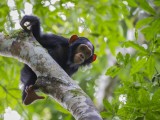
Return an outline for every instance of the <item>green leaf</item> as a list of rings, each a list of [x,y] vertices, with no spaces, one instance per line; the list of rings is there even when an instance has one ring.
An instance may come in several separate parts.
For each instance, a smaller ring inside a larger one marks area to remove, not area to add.
[[[141,68],[143,68],[147,61],[147,59],[145,58],[143,58],[138,61],[136,61],[132,66],[130,74],[131,72],[131,76],[132,75],[137,72],[139,72]]]
[[[159,107],[160,101],[160,89],[158,88],[154,93],[151,100],[152,106],[152,110],[156,111],[160,111]]]
[[[160,26],[160,18],[159,18],[155,20],[154,21],[151,26],[152,27],[152,31],[155,33],[157,33],[160,29],[159,30]],[[154,34],[153,33],[153,35],[154,35]]]
[[[149,4],[150,3],[145,0],[136,0],[140,7],[151,14],[154,15],[156,14],[154,10]]]
[[[127,53],[124,57],[121,52],[119,52],[116,57],[117,61],[119,65],[124,65],[125,67],[128,63],[130,59],[130,54]]]
[[[156,91],[155,92],[152,97],[152,102],[158,103],[159,100],[160,102],[160,89],[159,89]]]
[[[70,114],[70,112],[64,108],[58,103],[57,104],[57,101],[55,105],[57,110],[65,114]]]
[[[160,29],[159,30],[160,26],[160,19],[158,18],[159,19],[155,19],[150,26],[146,27],[141,30],[142,33],[145,34],[146,39],[149,40],[153,39],[156,34],[159,33]]]
[[[131,47],[137,50],[138,51],[142,52],[144,54],[148,54],[148,51],[143,47],[137,44],[132,41],[126,41],[128,42],[124,42],[123,46],[126,47]]]
[[[68,115],[64,118],[62,119],[64,120],[72,120],[72,115]]]
[[[116,57],[118,63],[121,64],[123,61],[124,63],[124,59],[123,56],[121,52],[119,52]]]
[[[142,19],[137,22],[136,25],[137,30],[138,29],[152,22],[154,19],[153,17],[148,17],[143,19]]]
[[[154,4],[158,6],[160,6],[160,0],[154,0]]]
[[[153,39],[155,34],[153,30],[152,32],[152,27],[149,26],[145,28],[140,31],[145,35],[146,40],[150,40]]]
[[[113,108],[111,104],[110,104],[108,100],[104,99],[106,100],[103,100],[103,104],[106,110],[110,112],[113,112]]]
[[[135,33],[135,39],[138,40],[138,30],[136,28]]]
[[[113,114],[109,112],[101,112],[102,119],[103,118],[109,118],[113,116]]]
[[[160,116],[158,111],[157,113],[155,112],[147,112],[147,114],[145,116],[145,120],[159,120]]]
[[[106,74],[106,75],[110,75],[111,77],[115,77],[117,75],[121,68],[115,65],[115,66],[110,67],[107,71]]]
[[[140,89],[138,92],[139,96],[138,99],[140,102],[142,106],[143,107],[147,109],[148,109],[147,106],[148,106],[150,101],[150,97],[149,92],[143,89]]]
[[[152,78],[155,71],[155,62],[154,58],[150,57],[147,62],[146,66],[146,70],[147,74],[149,77],[149,79],[153,79]]]
[[[136,7],[137,7],[137,4],[135,0],[125,0],[127,1],[129,6]]]
[[[124,65],[127,65],[129,63],[130,59],[130,54],[127,53],[124,58],[125,60],[124,61]]]

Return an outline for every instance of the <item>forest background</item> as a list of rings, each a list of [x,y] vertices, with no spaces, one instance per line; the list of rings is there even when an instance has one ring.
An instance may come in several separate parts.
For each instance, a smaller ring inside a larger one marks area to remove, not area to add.
[[[160,0],[79,0],[49,0],[51,1],[43,0],[12,0],[4,1],[6,0],[0,2],[0,33],[9,34],[18,29],[21,29],[19,23],[22,17],[27,14],[33,14],[39,17],[42,24],[43,32],[51,32],[68,38],[74,34],[87,37],[95,45],[95,52],[98,56],[96,61],[91,65],[81,69],[72,77],[90,97],[101,114],[104,119],[113,120],[160,120],[160,114],[160,53]],[[23,66],[23,64],[12,58],[0,57],[0,119],[2,119],[9,114],[10,118],[12,112],[18,119],[31,120],[75,120],[70,113],[62,107],[55,101],[46,96],[45,100],[37,102],[29,106],[24,106],[21,101],[20,78],[20,71]],[[11,120],[15,120],[13,116]]]

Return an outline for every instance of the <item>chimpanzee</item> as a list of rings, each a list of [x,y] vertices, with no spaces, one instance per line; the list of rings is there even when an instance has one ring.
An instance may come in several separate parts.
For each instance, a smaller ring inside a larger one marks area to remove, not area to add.
[[[84,66],[89,64],[96,60],[96,56],[94,53],[94,47],[90,41],[87,38],[83,37],[79,37],[76,35],[72,35],[70,39],[64,38],[64,37],[53,34],[42,34],[41,30],[40,29],[40,19],[39,21],[38,17],[34,16],[25,15],[22,19],[20,23],[21,26],[25,31],[30,32],[32,33],[35,38],[42,46],[48,50],[48,52],[55,61],[64,69],[66,73],[70,76],[76,72],[80,66]],[[22,100],[25,105],[27,105],[31,103],[35,100],[39,99],[43,99],[43,97],[42,96],[38,96],[34,91],[33,85],[34,85],[37,79],[37,77],[30,67],[25,64],[23,69],[21,71],[21,80],[24,85]]]

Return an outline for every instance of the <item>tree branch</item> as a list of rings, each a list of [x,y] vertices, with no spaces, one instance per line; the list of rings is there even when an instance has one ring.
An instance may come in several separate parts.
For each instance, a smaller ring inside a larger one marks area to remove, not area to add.
[[[19,32],[18,32],[14,35],[8,36],[4,36],[1,32],[0,37],[0,55],[11,57],[15,58],[22,62],[26,64],[36,73],[37,77],[36,85],[45,93],[50,95],[59,102],[62,106],[70,111],[75,118],[77,120],[102,120],[98,112],[93,104],[91,100],[84,92],[67,74],[52,58],[44,48],[40,46],[38,42],[32,39],[34,38],[30,35],[21,31]]]

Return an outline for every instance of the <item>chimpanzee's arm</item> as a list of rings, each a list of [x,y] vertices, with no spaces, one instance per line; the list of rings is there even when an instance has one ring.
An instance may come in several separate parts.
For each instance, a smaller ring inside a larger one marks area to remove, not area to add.
[[[20,23],[20,24],[25,31],[31,31],[33,35],[40,44],[45,47],[50,47],[50,46],[52,47],[58,45],[56,44],[60,45],[64,45],[63,44],[67,45],[68,43],[68,39],[64,38],[64,37],[53,34],[44,34],[41,32],[40,25],[40,21],[38,17],[34,16],[25,15],[22,19]],[[25,25],[27,21],[28,22],[30,23],[27,25]],[[31,27],[30,30],[26,27]]]

